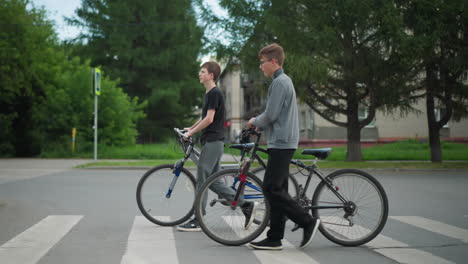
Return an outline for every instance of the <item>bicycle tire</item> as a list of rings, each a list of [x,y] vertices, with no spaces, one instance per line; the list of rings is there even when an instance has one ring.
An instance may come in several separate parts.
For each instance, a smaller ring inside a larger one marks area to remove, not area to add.
[[[173,168],[174,170],[174,164],[165,164],[153,168],[147,171],[140,179],[137,186],[136,196],[138,207],[145,218],[158,225],[165,226],[172,226],[180,224],[189,219],[193,214],[193,207],[195,199],[196,189],[196,181],[194,176],[185,168],[181,168],[180,174],[169,198],[166,197],[169,186],[174,177]],[[183,191],[179,186],[184,187]]]
[[[338,192],[349,201],[353,202],[357,209],[352,216],[353,223],[350,227],[350,222],[345,219],[346,213],[345,209],[312,209],[312,213],[314,217],[319,217],[321,221],[320,231],[326,238],[335,243],[344,246],[358,246],[367,243],[376,237],[381,231],[385,225],[388,217],[388,201],[387,196],[381,184],[372,176],[366,172],[354,169],[344,169],[333,172],[326,177],[335,186],[339,188]],[[312,205],[316,206],[321,205],[339,205],[343,204],[323,180],[317,187],[314,193],[312,201]],[[370,208],[375,205],[375,209]]]
[[[234,210],[230,207],[230,201],[226,200],[210,204],[216,200],[220,200],[218,194],[212,190],[212,185],[221,180],[236,190],[239,184],[234,185],[233,183],[239,176],[239,169],[226,169],[212,175],[208,179],[200,188],[200,190],[197,194],[195,204],[195,213],[200,226],[206,235],[215,241],[221,244],[231,246],[238,246],[250,242],[259,236],[264,230],[268,224],[270,209],[268,200],[264,198],[262,191],[262,181],[256,176],[248,171],[247,176],[247,181],[250,185],[245,185],[244,192],[244,199],[247,200],[258,202],[258,208],[254,216],[256,221],[247,229],[244,228],[245,218],[240,206],[236,206]],[[204,215],[203,198],[207,194],[208,204]]]

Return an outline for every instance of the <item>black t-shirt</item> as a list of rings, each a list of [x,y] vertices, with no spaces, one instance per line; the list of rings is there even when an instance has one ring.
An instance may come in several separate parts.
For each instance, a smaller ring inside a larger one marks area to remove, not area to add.
[[[224,130],[225,112],[225,108],[224,97],[222,92],[219,88],[215,87],[205,94],[203,102],[202,115],[202,119],[206,117],[208,110],[215,109],[215,114],[213,122],[207,127],[202,130],[201,139],[201,143],[204,144],[207,142],[220,141],[224,140]]]

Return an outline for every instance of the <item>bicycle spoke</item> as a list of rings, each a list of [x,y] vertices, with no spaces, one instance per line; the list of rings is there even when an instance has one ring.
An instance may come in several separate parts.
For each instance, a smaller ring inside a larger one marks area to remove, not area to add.
[[[137,190],[137,200],[139,208],[143,215],[150,221],[160,225],[175,225],[184,221],[192,214],[192,208],[195,197],[195,181],[188,171],[181,171],[173,188],[171,195],[167,195],[169,191],[169,186],[174,182],[175,176],[172,170],[173,165],[161,165],[147,172],[140,181]]]
[[[197,196],[196,207],[196,214],[202,228],[209,237],[220,243],[228,245],[240,245],[249,242],[259,235],[266,225],[266,221],[268,213],[267,203],[261,191],[261,181],[251,179],[254,175],[249,174],[247,182],[249,183],[244,186],[244,191],[239,200],[237,206],[230,206],[233,204],[232,200],[240,186],[240,181],[237,180],[238,174],[238,170],[226,170],[214,175],[206,182],[202,186],[200,192]],[[246,226],[248,213],[252,213],[246,209],[246,203],[256,202],[256,210],[253,216],[253,222],[247,229]],[[209,201],[217,200],[220,195],[226,200],[226,203],[219,202],[209,203],[203,211],[202,197],[206,196]],[[219,179],[223,179],[224,183],[233,188],[226,189],[219,186],[215,186]]]
[[[350,172],[337,172],[332,176],[330,176],[334,186],[339,186],[338,191],[340,195],[346,199],[346,203],[341,202],[333,191],[329,189],[326,185],[322,184],[316,189],[318,193],[314,195],[314,205],[319,208],[314,210],[315,214],[321,218],[321,230],[327,238],[337,243],[344,245],[357,245],[367,242],[378,234],[385,224],[388,210],[386,196],[371,177],[362,172],[355,170],[342,170]],[[343,209],[337,209],[333,210],[328,208],[320,210],[320,206],[341,205],[345,205]]]

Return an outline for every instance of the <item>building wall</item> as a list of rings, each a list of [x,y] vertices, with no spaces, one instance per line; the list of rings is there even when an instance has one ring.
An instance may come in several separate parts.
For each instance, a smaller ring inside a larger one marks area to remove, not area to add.
[[[400,111],[397,111],[393,114],[385,114],[381,112],[376,113],[376,126],[379,130],[379,138],[406,138],[410,137],[413,138],[428,137],[428,124],[424,100],[422,100],[416,105],[414,105],[415,108],[421,111],[421,113],[410,113],[402,117]],[[464,119],[459,122],[451,121],[440,131],[441,137],[445,138],[468,137],[468,119]]]
[[[389,114],[377,111],[374,123],[365,127],[361,131],[361,137],[362,141],[376,141],[380,139],[417,138],[423,138],[428,137],[428,127],[424,100],[421,100],[418,104],[414,106],[421,113],[410,113],[403,117],[399,111]],[[243,118],[246,113],[249,109],[244,109],[244,101],[249,99],[244,97],[244,88],[241,87],[241,73],[239,64],[230,65],[229,70],[224,70],[220,78],[219,85],[225,94],[226,104],[226,120],[230,122],[230,127],[226,128],[227,141],[234,142],[246,122]],[[312,111],[309,106],[303,103],[298,99],[298,105],[300,129],[300,136],[302,140],[341,140],[345,141],[347,138],[347,132],[346,128],[338,126],[328,121]],[[468,138],[468,119],[464,119],[459,122],[449,121],[448,125],[441,130],[441,137],[446,138]],[[337,120],[345,122],[347,118],[343,115]]]
[[[228,142],[232,142],[236,141],[236,137],[239,135],[243,125],[242,121],[243,109],[244,109],[243,100],[244,96],[243,89],[241,89],[240,70],[239,65],[230,65],[230,71],[223,71],[220,79],[218,85],[223,92],[225,97],[226,115],[226,122],[230,125],[226,129],[226,139]]]
[[[412,113],[402,116],[400,110],[390,114],[377,111],[374,124],[366,127],[362,129],[361,134],[362,140],[376,140],[384,138],[423,138],[428,137],[428,127],[424,100],[421,100],[418,104],[414,106],[421,113]],[[346,139],[346,129],[338,126],[326,120],[316,113],[314,117],[315,122],[313,139]],[[447,126],[441,129],[441,137],[446,138],[455,138],[468,137],[468,119],[464,119],[459,122],[449,121]],[[338,120],[345,121],[344,116]]]
[[[405,116],[401,116],[401,111],[396,111],[392,114],[386,114],[379,111],[376,113],[376,117],[375,124],[379,131],[379,137],[383,138],[414,137],[427,137],[428,133],[428,127],[426,114],[423,105],[419,104],[414,107],[422,113],[410,113]]]

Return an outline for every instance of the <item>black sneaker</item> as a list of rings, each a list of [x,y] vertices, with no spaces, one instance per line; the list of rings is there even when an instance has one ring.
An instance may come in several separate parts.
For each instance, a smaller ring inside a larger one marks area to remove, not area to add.
[[[186,223],[181,225],[177,226],[177,230],[185,232],[197,232],[201,231],[201,229],[199,225],[197,220],[194,217],[193,219]]]
[[[282,245],[281,240],[274,240],[267,238],[263,240],[258,242],[251,242],[247,245],[250,247],[254,249],[263,250],[281,250],[283,249]]]
[[[311,223],[308,226],[304,227],[303,233],[303,237],[302,241],[300,245],[300,248],[304,248],[308,246],[311,242],[317,231],[320,224],[320,219],[313,219]]]
[[[244,203],[241,207],[241,209],[243,213],[245,216],[245,223],[244,228],[247,230],[251,225],[252,224],[255,217],[255,213],[258,205],[258,202],[244,202]]]

